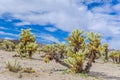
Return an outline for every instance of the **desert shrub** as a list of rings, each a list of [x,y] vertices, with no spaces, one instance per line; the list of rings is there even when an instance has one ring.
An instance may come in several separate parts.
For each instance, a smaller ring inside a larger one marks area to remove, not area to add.
[[[16,72],[20,71],[22,68],[20,64],[18,64],[20,63],[15,60],[14,64],[12,64],[8,61],[4,64],[6,64],[6,67],[9,71]]]
[[[18,63],[15,59],[15,61],[12,65],[9,61],[5,62],[6,66],[7,69],[12,72],[16,72],[17,74],[17,72],[26,73],[35,73],[35,70],[31,67],[22,67],[19,62]]]
[[[22,68],[21,71],[23,73],[35,73],[35,70],[31,67],[24,67],[26,68]]]
[[[35,53],[37,51],[38,47],[38,46],[36,42],[35,36],[32,35],[30,31],[30,29],[26,29],[28,30],[22,30],[21,34],[20,35],[20,41],[19,39],[20,42],[17,46],[17,51],[21,58],[23,57],[32,58],[33,53]]]

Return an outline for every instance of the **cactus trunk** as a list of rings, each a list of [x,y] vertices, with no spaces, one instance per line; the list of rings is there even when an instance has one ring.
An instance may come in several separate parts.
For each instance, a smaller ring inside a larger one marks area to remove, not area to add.
[[[94,58],[95,57],[93,53],[91,53],[91,54],[88,61],[84,71],[87,73],[89,72],[91,67],[92,67],[92,63]]]
[[[64,60],[61,60],[55,57],[53,57],[55,61],[64,66],[68,68],[72,68],[72,66],[71,66],[63,61]]]

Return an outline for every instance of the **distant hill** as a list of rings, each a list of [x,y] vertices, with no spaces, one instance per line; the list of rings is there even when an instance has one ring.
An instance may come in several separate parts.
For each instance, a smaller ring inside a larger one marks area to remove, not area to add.
[[[11,41],[15,44],[17,44],[15,45],[19,44],[19,40],[9,40]]]
[[[17,45],[19,42],[19,40],[15,40],[5,39],[0,39],[1,42],[5,40],[8,40],[12,42]]]

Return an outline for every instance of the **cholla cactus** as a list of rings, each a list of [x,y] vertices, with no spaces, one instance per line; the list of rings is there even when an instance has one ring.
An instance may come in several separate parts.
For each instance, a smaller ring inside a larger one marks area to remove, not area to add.
[[[3,49],[5,49],[5,51],[14,51],[15,49],[15,44],[12,42],[8,40],[4,40],[1,44],[2,44]]]
[[[66,39],[69,45],[69,47],[71,47],[75,53],[76,52],[80,50],[78,49],[80,49],[84,50],[86,46],[85,45],[85,40],[83,35],[84,31],[80,30],[82,31],[80,31],[77,29],[73,31],[71,35],[70,33],[70,36]]]
[[[73,51],[69,50],[68,51],[69,56],[66,60],[66,62],[70,64],[71,66],[71,71],[76,73],[83,72],[83,65],[85,60],[84,59],[85,57],[85,53],[81,50],[77,51],[79,52],[74,53]]]
[[[36,44],[35,37],[30,33],[30,29],[26,29],[28,30],[22,30],[21,34],[20,35],[20,42],[17,46],[17,50],[18,54],[22,57],[21,58],[24,56],[30,58],[31,58],[34,52],[37,51],[38,45]]]
[[[47,45],[43,47],[42,46],[42,50],[40,50],[48,54],[46,54],[44,59],[46,61],[44,62],[49,62],[50,58],[51,60],[54,59],[61,64],[71,69],[72,72],[78,73],[85,72],[89,72],[91,65],[92,67],[92,63],[96,58],[98,53],[99,57],[100,55],[100,51],[102,47],[101,44],[100,40],[101,36],[98,34],[91,32],[87,33],[87,36],[84,35],[84,31],[81,31],[77,29],[78,30],[74,30],[70,36],[68,36],[67,40],[68,44],[67,49],[65,46],[61,46],[57,44]],[[65,63],[63,59],[62,62],[58,56],[58,54],[62,53],[66,53]],[[85,65],[85,69],[83,68],[84,66],[83,64],[85,63],[86,53],[88,56],[88,61],[86,67]],[[106,44],[104,47],[107,48]],[[87,42],[85,38],[87,37]]]
[[[55,52],[59,58],[60,59],[61,59],[65,58],[66,54],[64,53],[68,52],[66,50],[66,45],[62,43],[60,44],[54,44]]]
[[[105,57],[104,60],[107,61],[108,61],[108,44],[104,44],[103,47],[103,54],[104,52],[103,56]]]
[[[54,48],[53,45],[46,45],[41,48],[41,52],[44,52],[45,53],[44,57],[44,61],[47,63],[51,60],[53,59]]]
[[[83,68],[84,60],[86,52],[86,47],[85,40],[83,35],[83,31],[76,30],[75,29],[72,33],[67,39],[69,46],[67,53],[68,58],[66,60],[67,63],[71,65],[71,71],[76,73],[81,72],[83,72]]]
[[[111,58],[114,63],[120,63],[120,51],[111,51],[109,54],[110,59]]]
[[[66,52],[66,48],[65,44],[50,44],[52,45],[48,44],[50,45],[46,45],[41,48],[41,52],[45,52],[46,53],[44,57],[44,60],[46,63],[50,61],[48,60],[52,60],[53,58],[56,59],[60,59],[64,58]]]
[[[97,56],[98,53],[100,56],[100,52],[99,47],[101,47],[101,41],[100,43],[101,35],[97,34],[98,33],[88,32],[87,34],[88,42],[87,47],[89,51],[88,57],[89,55],[88,59],[89,57],[89,59],[86,66],[85,71],[88,72],[89,72],[91,65],[92,67],[92,62],[95,62],[95,60]]]
[[[89,72],[91,65],[92,67],[92,62],[95,62],[95,59],[101,57],[101,55],[104,55],[105,56],[105,60],[108,60],[108,44],[106,44],[102,45],[101,42],[101,35],[96,33],[90,32],[87,33],[88,42],[87,46],[89,53],[88,54],[89,58],[88,56],[89,60],[87,63],[85,70],[87,72]]]
[[[88,31],[87,36],[89,43],[87,44],[89,52],[91,52],[87,55],[91,55],[93,54],[94,58],[93,57],[93,62],[96,57],[97,53],[100,55],[100,54],[99,50],[100,52],[99,47],[101,47],[101,43],[100,40],[101,42],[100,38],[101,40],[101,35],[97,34],[98,33],[89,32]],[[91,56],[89,56],[89,57],[90,57]]]

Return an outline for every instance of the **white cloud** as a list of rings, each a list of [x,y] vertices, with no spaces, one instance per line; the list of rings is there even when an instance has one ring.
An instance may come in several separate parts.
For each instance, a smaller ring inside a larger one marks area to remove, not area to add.
[[[51,27],[45,27],[46,30],[52,32],[58,31],[57,30],[57,28]]]
[[[41,33],[41,34],[36,37],[38,37],[42,38],[42,39],[54,42],[59,43],[61,42],[55,37],[49,34],[47,34]]]
[[[0,25],[0,29],[4,29],[4,30],[8,29],[8,28],[1,26]]]
[[[74,27],[78,27],[78,29],[80,25],[83,29],[83,27],[87,26],[86,23],[87,17],[85,16],[87,16],[86,12],[87,12],[86,6],[81,5],[80,7],[76,5],[77,4],[73,1],[69,0],[59,0],[61,1],[51,0],[52,1],[46,0],[42,1],[34,0],[29,1],[27,0],[16,0],[18,1],[10,0],[6,0],[8,1],[3,0],[1,1],[0,2],[0,12],[3,13],[7,12],[11,14],[14,17],[23,21],[24,22],[29,22],[33,24],[37,24],[44,25],[50,23],[56,25],[56,27],[57,27],[62,30],[66,31],[70,31],[74,29]],[[83,16],[84,12],[86,15]],[[34,6],[31,6],[32,5]]]
[[[13,33],[9,33],[1,31],[0,30],[0,35],[6,35],[11,36],[18,37],[19,35]]]
[[[113,12],[111,8],[111,5],[109,4],[105,4],[107,5],[101,5],[103,6],[93,8],[92,11],[96,13],[108,13]]]
[[[12,22],[12,19],[7,19],[4,21],[8,22]]]
[[[114,37],[110,40],[109,41],[103,38],[101,39],[102,43],[103,44],[108,43],[109,45],[109,49],[118,49],[116,50],[120,49],[120,41],[119,37]]]
[[[14,24],[17,26],[29,25],[32,23],[29,22],[19,22]]]
[[[10,37],[6,37],[3,39],[13,40],[15,39]]]
[[[113,9],[118,12],[120,12],[120,4],[116,4],[118,5],[113,6]]]
[[[114,12],[119,13],[120,11],[120,4],[113,6],[110,4],[109,4],[111,0],[105,0],[103,1],[108,1],[106,5],[96,7],[91,10],[88,10],[86,5],[78,2],[83,2],[84,0],[15,0],[0,0],[0,9],[1,15],[4,13],[10,13],[12,17],[22,20],[22,23],[16,23],[16,25],[22,25],[37,24],[41,25],[52,24],[58,29],[60,29],[64,31],[68,31],[69,32],[76,28],[80,29],[84,29],[88,31],[90,30],[95,31],[101,33],[104,37],[109,36],[113,37],[115,38],[111,40],[110,46],[114,45],[113,44],[112,42],[116,41],[116,36],[117,37],[120,35],[120,14],[114,15],[112,15],[108,14]],[[52,36],[49,36],[49,39],[46,35],[42,37],[42,38],[59,42],[59,40]],[[87,2],[86,4],[94,3],[93,2],[93,0],[85,0]],[[46,29],[49,31],[53,31],[56,29]],[[119,41],[120,39],[120,38],[117,38],[117,41]],[[104,0],[100,0],[98,1],[102,1]],[[99,0],[95,0],[97,1]]]
[[[113,37],[113,39],[108,42],[109,45],[111,49],[120,49],[120,37]]]

